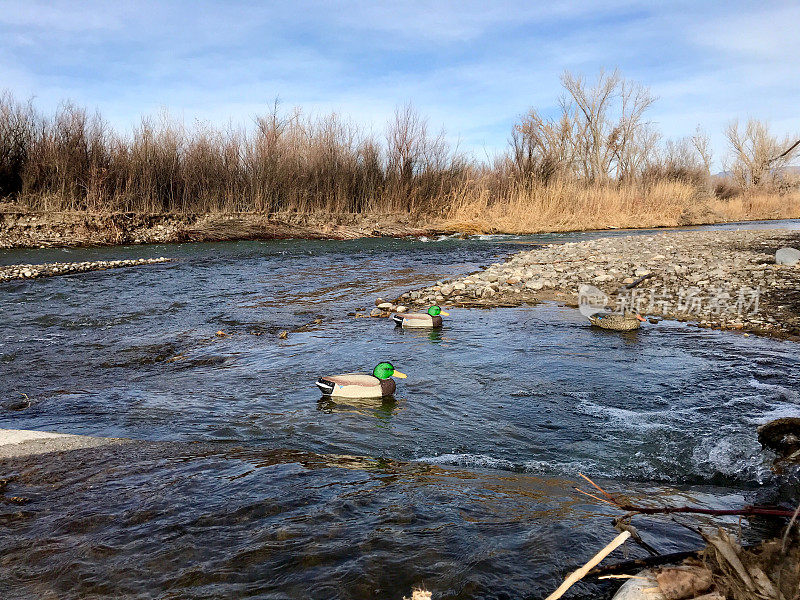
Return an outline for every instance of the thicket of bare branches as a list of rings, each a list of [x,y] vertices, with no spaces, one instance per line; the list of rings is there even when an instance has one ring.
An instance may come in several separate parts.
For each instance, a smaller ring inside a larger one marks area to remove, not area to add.
[[[66,103],[51,116],[39,114],[30,103],[19,103],[8,93],[0,95],[0,196],[30,209],[153,212],[313,212],[422,212],[430,214],[446,211],[470,196],[487,205],[519,204],[520,199],[533,194],[548,196],[545,190],[589,188],[617,189],[626,199],[664,195],[665,183],[679,184],[682,198],[690,188],[697,196],[727,199],[750,189],[763,190],[785,184],[785,168],[800,152],[800,146],[790,147],[792,138],[776,139],[764,122],[749,120],[743,131],[735,121],[725,132],[733,153],[727,163],[737,186],[711,177],[712,159],[708,137],[699,127],[693,136],[665,142],[646,116],[655,99],[648,88],[612,72],[601,72],[593,82],[565,71],[562,77],[563,92],[554,117],[532,109],[513,127],[508,151],[485,164],[467,159],[448,143],[444,132],[432,133],[427,120],[409,104],[398,108],[381,136],[375,136],[336,114],[310,118],[298,109],[283,112],[277,102],[249,128],[217,128],[198,122],[189,128],[165,113],[143,119],[129,136],[114,132],[100,116]]]
[[[768,124],[754,119],[749,119],[741,132],[738,120],[730,123],[725,133],[733,155],[728,167],[729,171],[740,188],[745,189],[757,187],[772,187],[783,177],[785,168],[800,152],[800,145],[797,137],[789,136],[779,139],[770,133]]]
[[[468,165],[447,142],[444,134],[429,135],[427,123],[410,105],[400,110],[386,128],[387,147],[336,113],[316,118],[303,115],[299,109],[284,114],[276,104],[268,114],[258,117],[252,131],[234,128],[220,130],[200,122],[189,128],[164,113],[143,119],[127,138],[111,130],[101,117],[66,103],[51,117],[43,116],[7,95],[0,97],[0,197],[10,197],[29,209],[158,212],[320,211],[343,212],[437,210],[450,191],[464,179]]]
[[[511,140],[514,165],[517,172],[545,183],[553,177],[575,178],[591,183],[605,183],[613,179],[623,182],[631,182],[641,175],[656,147],[660,136],[645,119],[645,113],[655,100],[647,87],[625,79],[616,70],[611,73],[601,72],[596,81],[591,85],[584,77],[565,72],[561,79],[565,92],[559,100],[560,114],[557,118],[545,118],[539,111],[531,110],[514,129]]]

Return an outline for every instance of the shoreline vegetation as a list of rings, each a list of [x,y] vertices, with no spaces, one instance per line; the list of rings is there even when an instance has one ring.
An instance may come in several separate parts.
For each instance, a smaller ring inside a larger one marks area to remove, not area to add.
[[[731,122],[725,133],[729,153],[721,159],[725,175],[713,175],[709,138],[700,127],[683,139],[664,139],[648,119],[648,111],[656,100],[648,88],[612,72],[601,72],[593,81],[565,72],[562,78],[563,93],[556,110],[529,110],[512,126],[506,151],[477,161],[450,142],[444,131],[436,132],[411,104],[399,107],[378,135],[337,114],[310,116],[297,109],[283,110],[277,102],[248,127],[217,127],[200,121],[188,126],[165,112],[144,119],[127,134],[117,132],[100,116],[66,102],[51,115],[41,114],[31,102],[17,101],[10,92],[0,93],[0,207],[5,237],[2,247],[235,239],[282,237],[354,237],[429,232],[514,234],[618,228],[642,228],[800,217],[800,176],[790,165],[800,152],[795,135],[778,139],[763,121]],[[37,237],[28,226],[35,220],[39,229],[53,229]]]

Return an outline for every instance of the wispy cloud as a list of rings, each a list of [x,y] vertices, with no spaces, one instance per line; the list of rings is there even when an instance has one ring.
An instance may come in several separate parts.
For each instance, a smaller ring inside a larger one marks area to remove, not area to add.
[[[430,116],[432,127],[443,125],[462,147],[481,155],[504,148],[512,122],[531,106],[552,111],[560,94],[559,77],[564,68],[593,75],[602,67],[619,67],[625,75],[646,83],[659,98],[650,115],[668,137],[690,134],[699,122],[711,133],[719,157],[723,150],[722,127],[732,118],[751,115],[770,119],[776,129],[800,131],[797,99],[800,95],[800,70],[795,63],[800,51],[800,7],[790,2],[756,7],[750,3],[676,2],[646,7],[627,1],[530,3],[526,2],[311,2],[136,2],[118,3],[26,2],[10,0],[0,10],[0,84],[22,98],[34,95],[42,108],[51,109],[66,98],[99,110],[117,127],[129,128],[142,113],[151,113],[164,104],[188,121],[196,118],[247,123],[276,97],[315,112],[338,111],[378,131],[396,106],[410,100]]]

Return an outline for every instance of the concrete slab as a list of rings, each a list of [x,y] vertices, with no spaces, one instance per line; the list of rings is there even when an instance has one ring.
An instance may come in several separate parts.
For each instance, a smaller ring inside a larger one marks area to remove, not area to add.
[[[31,430],[0,429],[0,459],[17,457],[56,452],[60,452],[106,445],[123,443],[131,441],[124,438],[105,438]]]

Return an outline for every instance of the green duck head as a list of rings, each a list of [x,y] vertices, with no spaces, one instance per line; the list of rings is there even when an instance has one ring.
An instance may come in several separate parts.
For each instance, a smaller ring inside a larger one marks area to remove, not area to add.
[[[387,379],[391,377],[406,378],[406,375],[396,370],[392,364],[388,362],[381,362],[373,369],[373,376],[380,380]]]
[[[437,305],[433,305],[428,309],[427,313],[431,316],[435,317],[440,315],[445,316],[449,316],[449,313],[446,312],[441,310],[441,308]]]

